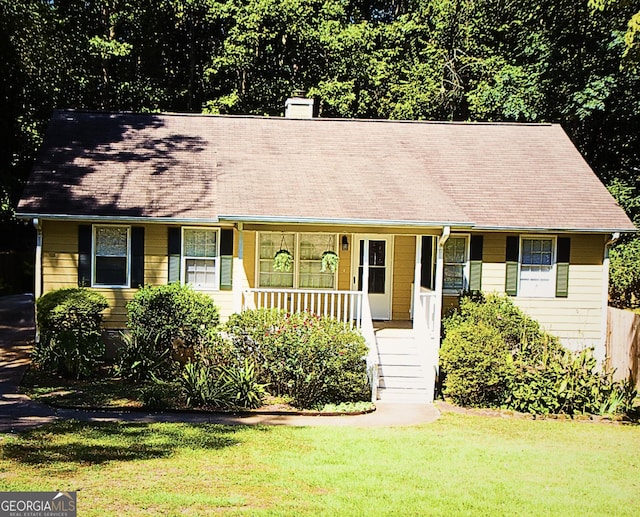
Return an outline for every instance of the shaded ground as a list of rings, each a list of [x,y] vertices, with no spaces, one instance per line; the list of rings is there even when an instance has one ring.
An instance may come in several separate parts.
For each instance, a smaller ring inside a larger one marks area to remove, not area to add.
[[[54,410],[45,405],[34,402],[25,395],[18,393],[20,383],[29,363],[29,357],[34,337],[34,329],[33,304],[31,295],[14,295],[0,298],[0,432],[19,432],[51,422],[56,419]]]
[[[96,422],[136,422],[141,423],[164,422],[212,423],[230,425],[281,425],[304,426],[360,426],[364,427],[413,425],[432,422],[438,418],[440,413],[433,404],[408,404],[378,403],[376,412],[363,415],[319,416],[275,414],[237,414],[168,412],[160,413],[133,411],[103,411],[64,409],[54,409],[46,405],[35,402],[25,395],[19,393],[19,386],[29,363],[29,356],[34,338],[33,302],[31,295],[17,295],[0,298],[0,433],[19,432],[52,422],[59,418]]]

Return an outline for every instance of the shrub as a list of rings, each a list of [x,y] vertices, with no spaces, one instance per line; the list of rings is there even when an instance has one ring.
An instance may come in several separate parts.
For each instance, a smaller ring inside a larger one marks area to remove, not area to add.
[[[521,362],[514,365],[516,370],[509,382],[504,406],[510,409],[537,414],[605,414],[626,413],[632,410],[636,392],[632,381],[617,382],[613,380],[613,372],[600,370],[590,348],[576,353],[564,350],[545,355],[540,362],[533,364]]]
[[[147,408],[154,410],[162,410],[175,407],[180,399],[180,384],[176,382],[168,382],[152,377],[152,381],[146,384],[141,391],[141,397],[143,405]]]
[[[166,377],[171,376],[169,356],[184,365],[194,358],[199,348],[203,347],[209,338],[212,330],[219,324],[218,310],[208,295],[194,291],[190,286],[173,283],[160,286],[147,286],[139,290],[132,301],[127,304],[128,321],[132,342],[138,349],[135,353],[127,352],[121,357],[120,367],[123,372],[131,371],[135,362],[143,359],[142,363],[148,365],[163,365],[155,368],[157,376]],[[149,378],[152,372],[141,367],[136,375],[140,378]]]
[[[108,307],[107,299],[99,293],[83,288],[64,288],[49,292],[38,299],[36,306],[38,326],[40,339],[34,350],[33,358],[36,365],[48,372],[77,378],[89,375],[94,368],[97,361],[104,353],[104,345],[101,340],[102,311]]]
[[[640,304],[640,239],[635,236],[627,237],[610,249],[610,263],[609,296],[611,304],[620,308],[637,308]]]
[[[361,334],[336,320],[315,316],[308,313],[290,314],[277,310],[261,309],[232,316],[224,327],[225,339],[230,340],[238,360],[251,359],[256,369],[258,382],[267,385],[270,393],[277,396],[290,396],[295,406],[304,408],[313,407],[320,404],[364,400],[369,398],[369,391],[365,357],[367,353],[367,347]]]
[[[498,407],[537,414],[560,413],[570,414],[583,413],[605,414],[630,411],[636,394],[632,380],[621,383],[613,381],[612,372],[600,371],[590,348],[574,354],[561,346],[556,338],[545,333],[536,322],[527,317],[507,298],[497,295],[462,297],[459,311],[445,320],[446,335],[441,348],[441,362],[445,375],[443,393],[460,405]]]
[[[257,374],[254,363],[246,358],[241,366],[232,366],[221,368],[222,373],[220,379],[224,393],[229,397],[228,400],[232,406],[253,409],[260,407],[263,402],[265,394],[264,385],[257,383]]]
[[[528,316],[517,307],[510,298],[493,293],[486,295],[479,293],[466,295],[461,297],[459,308],[444,321],[445,334],[451,329],[467,322],[474,324],[483,323],[492,328],[496,329],[512,353],[516,357],[524,357],[534,360],[540,359],[544,353],[550,350],[561,350],[558,339],[542,330],[538,322]]]
[[[217,407],[238,407],[255,409],[262,405],[265,393],[264,386],[258,383],[254,366],[249,360],[245,360],[242,366],[211,367],[201,362],[185,364],[179,379],[180,384],[186,396],[187,405],[194,406],[210,405]]]
[[[230,396],[223,391],[215,369],[202,363],[194,362],[184,365],[179,380],[181,386],[186,396],[187,405],[192,406],[196,406],[211,405],[219,407],[227,407]]]
[[[121,344],[117,350],[116,361],[114,368],[115,374],[121,377],[139,381],[159,375],[169,367],[171,357],[170,350],[158,351],[157,340],[157,336],[149,335],[141,339],[129,333],[121,333]]]
[[[451,398],[455,403],[465,406],[498,406],[504,398],[511,371],[509,357],[509,347],[497,329],[482,322],[465,321],[449,330],[442,344],[440,355],[442,367],[446,373],[444,395]]]

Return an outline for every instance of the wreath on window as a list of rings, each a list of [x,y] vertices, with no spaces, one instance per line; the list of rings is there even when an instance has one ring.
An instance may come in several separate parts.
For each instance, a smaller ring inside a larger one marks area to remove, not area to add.
[[[285,240],[285,236],[282,237],[281,248],[275,254],[273,263],[273,267],[274,271],[281,272],[287,272],[291,271],[293,264],[293,257],[290,251],[286,247]]]

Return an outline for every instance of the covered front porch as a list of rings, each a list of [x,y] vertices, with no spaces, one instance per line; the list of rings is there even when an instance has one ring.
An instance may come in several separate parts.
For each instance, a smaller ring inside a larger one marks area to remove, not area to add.
[[[292,312],[308,311],[317,315],[335,318],[361,330],[370,349],[367,359],[372,385],[372,399],[432,402],[438,367],[442,303],[443,263],[442,247],[448,235],[448,228],[440,235],[351,234],[342,238],[341,261],[346,261],[339,272],[338,289],[328,289],[273,287],[248,287],[242,291],[241,309],[277,308]]]

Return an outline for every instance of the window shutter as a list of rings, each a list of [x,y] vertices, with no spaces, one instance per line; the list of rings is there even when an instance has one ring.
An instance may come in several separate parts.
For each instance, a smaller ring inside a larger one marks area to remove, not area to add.
[[[134,288],[140,287],[144,285],[144,261],[145,257],[144,250],[144,227],[131,227],[131,282],[130,286]]]
[[[509,296],[517,296],[518,280],[519,245],[519,237],[515,236],[508,236],[506,239],[506,258],[505,291]]]
[[[558,238],[557,245],[558,247],[557,251],[556,272],[556,297],[568,297],[568,291],[569,270],[570,258],[570,238]]]
[[[472,235],[470,241],[470,254],[469,277],[469,290],[473,292],[481,290],[482,265],[483,253],[483,235]]]
[[[429,236],[423,236],[422,239],[421,273],[421,287],[429,289],[434,289],[433,282],[433,237]]]
[[[233,229],[221,229],[220,256],[220,290],[231,290],[232,288],[233,249],[234,241],[234,233]]]
[[[168,283],[180,281],[181,246],[181,228],[169,227],[168,230],[168,256],[169,260],[168,269]]]
[[[92,225],[80,225],[78,228],[78,286],[91,286],[91,263],[92,241]]]

